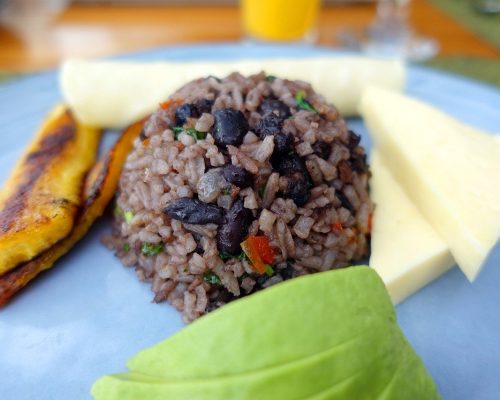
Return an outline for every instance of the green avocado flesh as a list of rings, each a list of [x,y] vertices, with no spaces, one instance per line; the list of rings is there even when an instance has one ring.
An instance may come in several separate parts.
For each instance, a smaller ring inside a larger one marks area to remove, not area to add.
[[[93,385],[92,394],[96,400],[165,399],[257,399],[261,400],[272,399],[438,399],[439,395],[431,378],[403,335],[396,321],[394,310],[383,283],[374,270],[367,267],[352,267],[345,269],[320,273],[291,280],[231,303],[193,323],[170,338],[138,354],[129,361],[128,366],[132,372],[105,376]]]

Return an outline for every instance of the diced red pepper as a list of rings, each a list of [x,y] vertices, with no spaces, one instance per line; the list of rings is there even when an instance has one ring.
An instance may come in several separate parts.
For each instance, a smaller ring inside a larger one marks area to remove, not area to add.
[[[178,99],[170,99],[168,100],[159,104],[160,108],[164,109],[168,109],[170,107],[174,104],[181,104],[182,102],[182,100]]]
[[[270,245],[270,240],[265,236],[249,236],[245,241],[241,243],[241,247],[247,256],[256,272],[260,273],[264,273],[266,269],[266,264],[273,264],[275,256],[274,251]]]
[[[257,249],[259,255],[264,263],[271,264],[274,262],[275,255],[273,250],[270,245],[270,241],[268,237],[264,236],[250,236],[248,239]]]
[[[338,219],[335,223],[331,224],[331,229],[335,234],[339,234],[343,231],[343,227],[341,222]]]
[[[245,253],[249,260],[251,264],[253,269],[257,272],[261,274],[265,272],[265,266],[257,252],[257,249],[251,246],[251,244],[246,241],[245,241],[241,243],[241,247],[242,249]]]

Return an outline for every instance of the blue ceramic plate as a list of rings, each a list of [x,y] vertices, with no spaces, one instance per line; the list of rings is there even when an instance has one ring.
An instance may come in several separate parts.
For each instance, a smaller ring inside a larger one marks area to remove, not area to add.
[[[167,337],[183,327],[179,314],[167,304],[153,304],[149,285],[138,282],[132,269],[126,269],[100,243],[99,238],[108,228],[108,221],[102,219],[79,244],[53,268],[35,280],[0,313],[0,398],[4,400],[37,399],[42,400],[90,398],[89,390],[93,382],[103,374],[124,370],[127,359],[138,351]],[[457,267],[397,307],[399,321],[407,336],[435,379],[444,399],[484,400],[500,398],[500,250],[498,245],[476,282],[471,285]],[[35,75],[0,86],[0,182],[4,181],[8,173],[46,114],[60,98],[57,82],[57,71]],[[466,122],[490,131],[500,131],[500,91],[481,84],[419,67],[409,67],[408,94],[424,100]],[[174,60],[254,58],[285,56],[303,57],[336,54],[327,50],[298,47],[254,46],[228,44],[163,49],[125,57],[136,60]],[[349,121],[354,130],[363,134],[364,145],[369,146],[368,135],[361,121],[354,119]]]

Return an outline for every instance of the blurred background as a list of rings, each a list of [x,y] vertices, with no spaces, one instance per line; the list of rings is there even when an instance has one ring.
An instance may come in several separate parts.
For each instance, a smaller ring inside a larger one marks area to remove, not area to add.
[[[500,0],[240,0],[0,0],[0,79],[7,79],[17,74],[55,68],[64,58],[108,56],[163,46],[197,43],[246,41],[301,44],[307,46],[319,45],[364,53],[395,56],[464,74],[500,86]]]

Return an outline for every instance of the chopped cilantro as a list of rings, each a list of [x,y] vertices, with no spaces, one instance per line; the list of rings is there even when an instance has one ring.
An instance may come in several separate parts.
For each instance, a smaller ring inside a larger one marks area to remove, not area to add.
[[[198,131],[194,128],[185,128],[178,126],[172,128],[172,129],[174,133],[175,139],[178,139],[179,135],[183,132],[191,136],[196,140],[199,140],[204,139],[206,134],[204,132],[200,132]]]
[[[263,185],[261,185],[258,190],[258,193],[261,198],[262,198],[265,190],[265,184]]]
[[[122,209],[116,204],[113,211],[114,211],[114,215],[117,217],[123,217],[124,214]]]
[[[272,82],[277,78],[273,75],[267,75],[265,79],[267,80],[265,81]]]
[[[162,243],[155,244],[153,243],[149,243],[145,242],[142,246],[141,250],[144,255],[149,256],[153,256],[158,254],[163,250],[164,244]]]
[[[123,246],[123,251],[128,252],[130,251],[130,245],[128,243],[124,243]]]
[[[267,264],[265,264],[265,274],[270,277],[274,274],[274,271],[271,265]]]
[[[183,130],[183,128],[179,126],[176,126],[172,128],[172,130],[174,133],[175,140],[176,138],[177,140],[179,135]]]
[[[184,131],[189,135],[193,137],[196,140],[201,140],[205,138],[205,134],[204,132],[200,132],[193,128],[186,128]]]
[[[231,187],[227,187],[223,189],[223,194],[226,195],[230,195],[231,193]]]
[[[240,282],[246,278],[250,276],[247,272],[244,272],[238,279]]]
[[[234,257],[234,256],[230,254],[223,251],[220,251],[219,254],[219,258],[220,256],[221,260],[226,261]]]
[[[237,255],[233,255],[223,251],[220,251],[219,254],[219,258],[220,256],[221,260],[226,261],[230,259],[235,258],[239,260],[243,260],[247,258],[246,254],[242,251],[241,253]]]
[[[297,92],[295,97],[296,103],[297,108],[312,112],[317,112],[313,106],[305,99],[305,92],[301,90]]]
[[[262,198],[264,194],[265,188],[267,184],[268,179],[266,179],[266,181],[259,187],[258,192],[259,196]]]
[[[124,215],[124,219],[127,224],[130,223],[134,216],[134,214],[130,211],[128,211],[123,214]]]
[[[203,280],[211,284],[217,285],[221,285],[222,283],[220,279],[215,273],[211,272],[205,272],[203,275]]]

